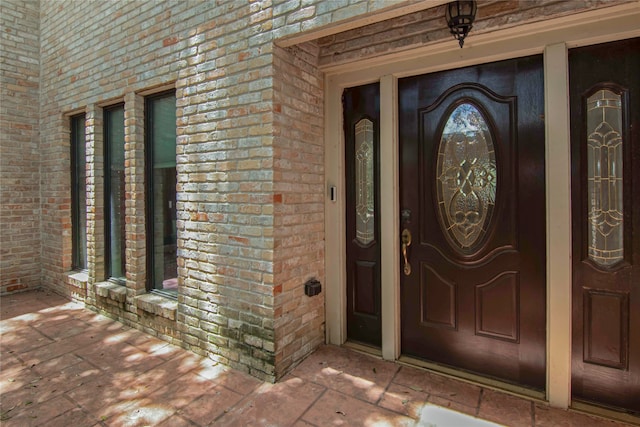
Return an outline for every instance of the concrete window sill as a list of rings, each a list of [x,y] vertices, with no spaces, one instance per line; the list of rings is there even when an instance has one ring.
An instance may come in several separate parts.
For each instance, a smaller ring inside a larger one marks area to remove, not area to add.
[[[89,276],[86,272],[72,271],[65,274],[65,283],[81,290],[86,290],[87,284],[89,280]]]
[[[176,315],[178,304],[179,303],[175,300],[155,294],[145,294],[136,297],[136,302],[137,308],[146,312],[172,320],[176,320]]]
[[[111,282],[101,282],[95,284],[96,293],[98,296],[116,301],[123,304],[126,300],[126,296],[127,290],[125,286],[116,284]]]

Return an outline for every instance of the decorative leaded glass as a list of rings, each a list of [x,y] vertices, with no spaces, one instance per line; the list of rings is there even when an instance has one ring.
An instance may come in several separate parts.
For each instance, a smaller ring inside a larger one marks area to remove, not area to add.
[[[363,245],[368,245],[374,240],[375,234],[375,216],[374,159],[375,159],[373,131],[373,122],[367,119],[362,119],[355,125],[355,157],[356,219],[356,240]]]
[[[439,146],[437,164],[437,190],[440,220],[445,229],[450,241],[460,250],[466,253],[470,252],[476,243],[480,242],[486,233],[492,214],[495,203],[497,175],[493,139],[486,121],[477,107],[469,103],[463,103],[456,107],[449,117],[444,127]]]
[[[587,169],[588,205],[588,257],[594,262],[602,266],[609,266],[623,260],[623,150],[622,127],[622,103],[621,96],[609,90],[603,89],[590,96],[587,101]]]

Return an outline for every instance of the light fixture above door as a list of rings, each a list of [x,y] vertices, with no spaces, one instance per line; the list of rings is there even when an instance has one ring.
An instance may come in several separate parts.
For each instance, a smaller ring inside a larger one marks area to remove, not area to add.
[[[455,39],[459,41],[460,48],[463,48],[464,40],[470,31],[477,11],[477,5],[475,0],[458,0],[448,3],[446,6],[445,13],[446,21],[451,33]]]

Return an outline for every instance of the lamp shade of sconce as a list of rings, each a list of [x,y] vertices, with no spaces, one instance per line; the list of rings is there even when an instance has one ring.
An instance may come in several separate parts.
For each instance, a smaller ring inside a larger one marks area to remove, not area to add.
[[[477,9],[477,5],[475,0],[457,0],[446,5],[445,12],[446,21],[451,33],[455,39],[459,41],[460,48],[462,48],[466,37],[470,31],[474,22]]]

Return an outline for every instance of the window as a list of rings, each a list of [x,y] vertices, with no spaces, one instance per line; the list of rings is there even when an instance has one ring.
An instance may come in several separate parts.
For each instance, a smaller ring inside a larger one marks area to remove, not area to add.
[[[443,226],[445,234],[453,247],[467,254],[471,254],[485,236],[491,221],[496,198],[497,178],[496,160],[492,134],[488,123],[479,109],[471,103],[465,102],[458,105],[450,114],[441,135],[437,163],[437,193],[440,222]]]
[[[125,280],[125,172],[124,152],[125,148],[124,141],[124,106],[120,104],[104,110],[104,146],[105,198],[104,206],[105,210],[105,235],[106,273],[107,279],[123,284]]]
[[[71,134],[71,179],[72,183],[71,187],[72,195],[71,207],[72,213],[72,268],[75,270],[83,270],[87,268],[87,264],[86,207],[86,160],[85,125],[85,115],[79,115],[71,118],[70,126]]]
[[[612,266],[624,259],[624,206],[623,188],[624,184],[623,173],[624,142],[623,117],[625,113],[622,95],[605,88],[600,88],[586,99],[587,107],[587,143],[588,235],[588,256],[593,262],[602,267]]]
[[[374,177],[375,169],[374,163],[376,158],[374,138],[374,123],[368,119],[361,119],[355,126],[355,157],[356,201],[356,238],[361,245],[366,246],[372,243],[375,238],[375,181]]]
[[[176,100],[174,91],[146,98],[146,172],[147,234],[148,290],[175,295],[177,291],[177,243],[176,210]]]

